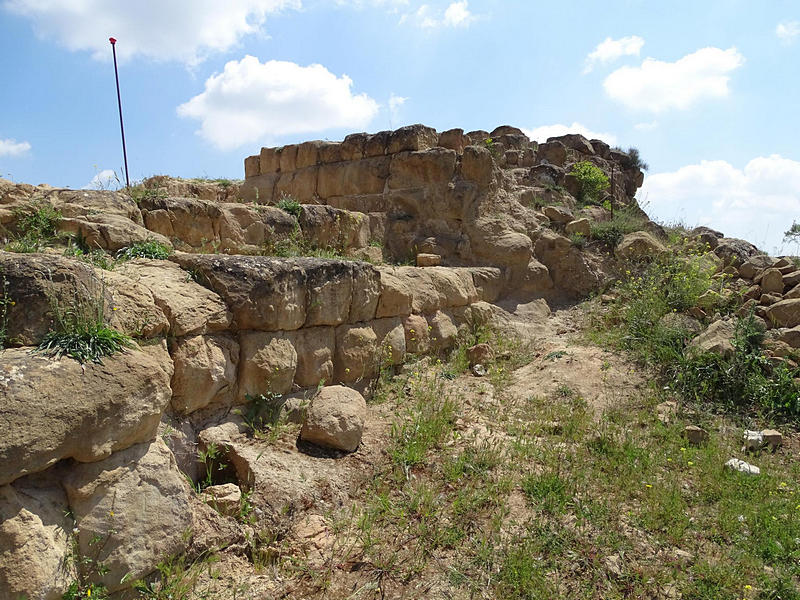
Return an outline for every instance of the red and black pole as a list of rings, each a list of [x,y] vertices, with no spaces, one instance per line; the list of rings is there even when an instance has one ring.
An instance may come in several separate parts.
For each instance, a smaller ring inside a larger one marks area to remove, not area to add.
[[[116,39],[110,36],[109,40],[112,46],[115,74],[119,111],[122,142],[124,163],[125,170],[126,188],[130,189],[128,170],[126,147],[124,129],[119,80],[115,47]]]

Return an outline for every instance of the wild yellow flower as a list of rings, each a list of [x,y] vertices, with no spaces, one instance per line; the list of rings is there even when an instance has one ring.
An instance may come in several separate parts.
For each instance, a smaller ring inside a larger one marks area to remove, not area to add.
[[[688,466],[693,466],[694,464],[694,462],[693,461],[689,461],[687,462]]]

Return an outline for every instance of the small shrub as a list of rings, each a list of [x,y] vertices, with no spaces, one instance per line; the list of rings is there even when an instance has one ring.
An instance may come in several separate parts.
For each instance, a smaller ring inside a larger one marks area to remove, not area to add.
[[[613,219],[606,221],[597,221],[592,223],[590,227],[590,238],[601,242],[613,251],[626,234],[642,230],[644,226],[644,220],[640,217],[623,210],[616,212]]]
[[[643,171],[647,171],[649,169],[649,165],[641,159],[640,153],[637,147],[630,147],[627,151],[632,163],[633,167],[637,168]]]
[[[144,242],[137,242],[127,247],[120,249],[117,254],[117,259],[121,261],[131,260],[135,258],[161,259],[163,260],[169,258],[171,252],[170,248],[154,240],[149,240]]]
[[[7,251],[25,253],[38,252],[55,238],[58,225],[62,218],[62,213],[43,200],[35,200],[28,207],[15,210],[16,223],[15,227],[17,234],[11,243],[6,247]]]
[[[570,242],[571,240],[572,245],[579,249],[583,249],[585,246],[587,241],[585,236],[580,233],[573,233],[569,235]]]
[[[588,161],[581,161],[574,164],[569,174],[576,177],[579,184],[578,201],[585,204],[598,203],[601,199],[601,195],[609,186],[609,180],[603,170]]]
[[[164,199],[167,197],[167,193],[165,189],[160,187],[147,187],[142,184],[133,186],[129,189],[129,193],[132,200],[138,205],[139,205],[146,200],[150,201]]]
[[[298,219],[302,210],[302,205],[292,196],[285,195],[277,202],[277,207],[291,215]]]

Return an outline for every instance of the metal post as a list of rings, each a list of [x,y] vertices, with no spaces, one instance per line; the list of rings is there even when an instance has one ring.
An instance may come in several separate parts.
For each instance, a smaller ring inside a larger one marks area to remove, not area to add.
[[[122,141],[124,164],[125,171],[126,189],[130,189],[127,158],[125,138],[123,119],[121,100],[119,81],[116,54],[115,47],[116,39],[110,36],[109,40],[112,46],[117,93]]]
[[[614,215],[614,211],[615,189],[614,175],[615,169],[615,165],[616,164],[612,163],[611,168],[611,189],[610,206],[611,218],[613,221]]]

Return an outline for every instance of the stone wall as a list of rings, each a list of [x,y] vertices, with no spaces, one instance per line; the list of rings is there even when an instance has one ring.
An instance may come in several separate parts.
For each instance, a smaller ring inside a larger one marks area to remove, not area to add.
[[[370,238],[382,240],[388,259],[408,260],[420,253],[438,254],[447,265],[483,265],[503,268],[507,283],[506,293],[521,295],[584,294],[588,288],[559,270],[575,271],[594,285],[598,278],[589,265],[580,266],[581,256],[562,244],[548,242],[550,219],[544,214],[523,214],[523,207],[537,200],[574,207],[579,185],[568,169],[578,160],[589,160],[604,170],[614,182],[613,191],[617,206],[636,205],[633,196],[644,178],[626,154],[610,148],[600,140],[588,140],[578,135],[560,136],[538,146],[516,128],[504,126],[490,132],[453,129],[439,134],[431,128],[416,124],[391,132],[349,135],[341,143],[316,141],[276,148],[263,148],[259,154],[245,158],[245,181],[239,191],[244,199],[269,205],[289,196],[303,203],[322,204],[368,215]],[[553,247],[564,250],[554,258]]]

